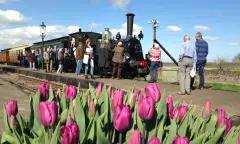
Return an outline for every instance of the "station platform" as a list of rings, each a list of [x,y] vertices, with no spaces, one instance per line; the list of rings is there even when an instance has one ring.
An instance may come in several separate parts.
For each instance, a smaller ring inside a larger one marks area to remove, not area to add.
[[[58,74],[54,72],[52,73],[47,73],[44,71],[30,71],[29,68],[22,68],[17,66],[3,65],[0,64],[0,69],[6,72],[23,74],[24,75],[57,82],[62,83],[69,85],[73,85],[78,86],[79,82],[82,88],[88,88],[90,82],[92,86],[97,86],[99,82],[103,83],[107,85],[111,85],[116,88],[126,91],[130,90],[134,87],[138,89],[142,90],[142,94],[144,95],[144,88],[149,84],[145,81],[125,79],[116,80],[118,79],[111,79],[101,78],[96,75],[94,80],[88,79],[90,80],[84,80],[84,74],[77,76],[73,73],[66,73]],[[167,95],[171,95],[173,97],[174,101],[178,100],[186,103],[187,104],[193,104],[197,106],[198,110],[202,110],[206,100],[211,100],[213,109],[220,108],[224,109],[231,115],[240,115],[240,102],[239,104],[240,98],[240,92],[236,92],[216,90],[208,89],[200,90],[196,90],[192,91],[191,95],[178,95],[175,93],[179,91],[179,85],[173,84],[158,84],[162,92],[166,88]]]

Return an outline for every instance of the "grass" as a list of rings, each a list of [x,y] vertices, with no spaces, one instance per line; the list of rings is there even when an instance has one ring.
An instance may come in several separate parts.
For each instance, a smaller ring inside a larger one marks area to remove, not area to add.
[[[219,83],[215,83],[210,82],[206,83],[207,86],[211,86],[213,88],[211,89],[220,90],[224,90],[231,91],[240,92],[240,85],[235,84],[231,84]]]

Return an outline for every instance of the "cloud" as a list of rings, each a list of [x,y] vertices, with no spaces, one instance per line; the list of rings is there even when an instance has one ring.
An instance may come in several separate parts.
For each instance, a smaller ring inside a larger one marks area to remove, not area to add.
[[[4,4],[8,2],[9,1],[11,0],[0,0],[0,4]]]
[[[206,31],[210,30],[210,28],[206,26],[200,26],[202,25],[198,26],[194,26],[194,28],[192,29],[199,31]]]
[[[110,3],[113,7],[125,10],[126,9],[128,8],[131,2],[131,0],[93,0],[91,1],[95,4],[100,3],[106,1]]]
[[[101,24],[94,23],[90,23],[92,24],[89,24],[90,29],[92,30],[93,29],[101,26]]]
[[[32,19],[27,17],[26,17],[17,11],[13,10],[9,10],[3,11],[5,10],[0,10],[0,28],[3,28],[9,25],[19,25],[24,24],[30,20]]]
[[[167,26],[167,31],[173,32],[182,31],[183,31],[180,27],[176,26]]]
[[[127,23],[125,23],[123,24],[122,25],[120,29],[110,29],[111,33],[112,33],[112,37],[114,37],[115,39],[117,32],[120,32],[122,38],[125,38],[127,35]],[[133,24],[133,35],[139,36],[138,35],[143,28],[136,24]]]
[[[229,47],[230,46],[236,47],[235,46],[237,47],[240,46],[240,43],[239,43],[231,42],[233,43],[228,43]]]
[[[41,41],[39,26],[30,26],[26,27],[17,28],[9,29],[5,29],[0,31],[0,48],[6,48],[14,46],[16,46],[29,43],[30,44],[32,43]],[[66,27],[61,25],[52,25],[46,27],[46,36],[45,38],[46,40],[55,38],[63,36],[67,36],[70,33],[78,32],[80,27],[76,26],[70,26]]]
[[[213,40],[218,40],[219,38],[220,37],[212,36],[204,36],[202,37],[206,40],[215,41]]]

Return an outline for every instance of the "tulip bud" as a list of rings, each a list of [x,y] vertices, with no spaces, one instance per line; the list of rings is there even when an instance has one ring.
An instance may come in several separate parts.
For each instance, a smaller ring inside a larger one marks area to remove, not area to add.
[[[71,115],[69,114],[67,118],[66,125],[67,126],[68,126],[73,122],[72,119]]]
[[[88,111],[89,116],[95,116],[95,110],[96,112],[94,102],[92,99],[89,106],[89,113]]]
[[[161,96],[160,90],[157,84],[155,82],[154,84],[150,84],[146,86],[145,91],[145,92],[147,96],[151,96],[154,100],[156,102],[158,102],[160,100]]]
[[[154,135],[148,143],[149,144],[161,144],[159,139],[155,136]]]
[[[17,128],[16,127],[16,122],[15,117],[16,116],[12,115],[10,117],[10,127],[13,129]]]
[[[70,87],[69,85],[66,89],[66,95],[65,95],[67,100],[70,100],[72,97],[72,100],[76,98],[76,96],[77,90],[75,86],[70,85]]]
[[[18,108],[17,101],[15,100],[9,100],[6,106],[6,112],[8,116],[12,116],[10,115],[16,116],[18,112]]]
[[[220,118],[225,118],[226,116],[226,111],[222,109],[218,109],[218,120],[222,119]]]
[[[240,135],[238,138],[237,144],[240,144]]]
[[[174,109],[172,114],[171,114],[170,118],[173,119],[177,117],[178,117],[179,111],[179,109],[177,108],[175,109]]]
[[[61,143],[64,144],[78,144],[80,140],[79,138],[80,132],[80,130],[78,126],[75,122],[70,123],[68,126],[63,126],[60,128],[61,136],[62,134],[62,139]]]
[[[111,84],[110,86],[108,86],[107,92],[109,97],[111,97],[112,88]]]
[[[166,99],[167,106],[169,115],[171,115],[173,112],[173,100],[171,96],[167,96]]]
[[[128,106],[123,104],[120,107],[118,104],[114,112],[114,116],[113,120],[114,128],[120,132],[124,132],[125,131],[130,127],[131,119],[131,112]]]
[[[117,91],[114,95],[112,99],[111,107],[114,112],[117,105],[121,106],[123,103],[124,91],[120,90],[117,90]]]
[[[141,93],[141,90],[136,90],[135,93],[136,100],[137,102]]]
[[[156,110],[155,107],[155,103],[152,97],[148,96],[142,96],[140,99],[140,101],[138,107],[138,113],[139,117],[143,120],[148,120],[152,119],[152,118],[154,115]]]
[[[203,111],[203,118],[205,118],[210,117],[212,112],[211,107],[211,103],[208,99],[208,101],[206,101]]]
[[[90,93],[88,96],[88,105],[90,105],[90,103],[92,100]]]
[[[189,144],[189,139],[186,137],[182,137],[178,135],[177,136],[176,135],[172,144]]]
[[[226,128],[224,134],[226,136],[228,134],[232,127],[232,119],[226,119]]]
[[[60,97],[62,92],[61,93],[61,89],[59,87],[57,91],[57,96]]]
[[[96,89],[96,96],[100,96],[102,91],[102,88],[103,84],[101,83],[99,83]]]
[[[141,144],[141,134],[140,130],[134,130],[130,138],[129,137],[129,141],[128,144]]]
[[[114,90],[112,90],[111,93],[111,100],[113,98],[115,94]]]
[[[52,126],[56,124],[58,119],[58,106],[56,102],[54,101],[50,102],[40,102],[39,107],[39,108],[38,112],[41,124],[46,127],[47,126]]]
[[[129,99],[128,104],[130,105],[134,105],[136,100],[135,98],[136,98],[134,93],[132,93]]]
[[[219,119],[217,124],[217,128],[221,128],[226,125],[227,121],[228,120],[224,117],[223,117]]]
[[[188,106],[186,106],[180,105],[178,108],[173,111],[172,118],[178,117],[177,118],[180,122],[185,116],[188,111]]]
[[[49,85],[47,84],[40,84],[39,86],[38,84],[38,89],[40,92],[40,97],[41,101],[47,101],[49,97]]]

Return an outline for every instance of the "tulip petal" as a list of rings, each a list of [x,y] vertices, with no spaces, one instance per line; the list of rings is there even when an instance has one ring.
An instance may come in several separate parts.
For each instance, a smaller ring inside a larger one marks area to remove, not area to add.
[[[39,116],[41,124],[44,126],[49,126],[50,123],[52,119],[51,120],[51,116],[50,111],[49,111],[47,102],[40,102],[39,106],[39,110],[38,113],[39,111]]]

